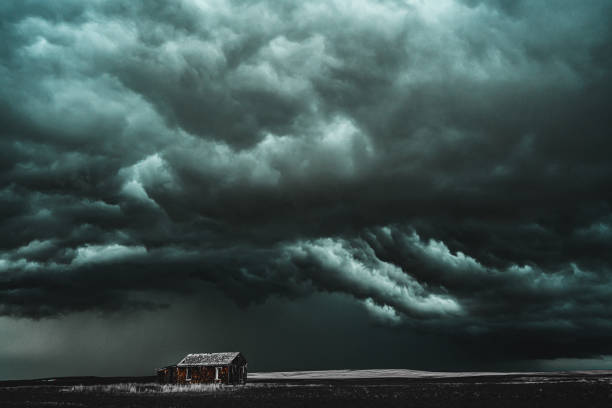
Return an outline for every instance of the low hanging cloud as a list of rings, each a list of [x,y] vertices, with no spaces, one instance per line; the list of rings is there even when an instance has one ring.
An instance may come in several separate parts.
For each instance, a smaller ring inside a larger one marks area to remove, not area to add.
[[[370,308],[377,304],[387,311],[398,310],[411,316],[461,314],[461,306],[451,297],[427,292],[423,286],[400,268],[393,264],[380,261],[369,247],[360,242],[351,243],[343,240],[322,239],[312,242],[302,242],[288,246],[283,250],[300,272],[305,273],[305,278],[311,281],[314,286],[324,290],[345,292],[363,300]]]
[[[40,318],[88,310],[107,312],[164,307],[159,293],[199,294],[198,283],[212,283],[244,308],[275,295],[289,300],[319,292],[340,293],[363,307],[364,317],[397,330],[407,328],[474,342],[508,342],[505,349],[521,357],[595,356],[612,353],[609,344],[612,208],[609,128],[612,90],[608,1],[561,2],[553,7],[532,2],[435,1],[306,1],[293,4],[267,1],[83,2],[67,1],[2,3],[0,62],[0,117],[3,123],[0,152],[0,314]],[[569,349],[563,346],[569,337],[575,344]]]

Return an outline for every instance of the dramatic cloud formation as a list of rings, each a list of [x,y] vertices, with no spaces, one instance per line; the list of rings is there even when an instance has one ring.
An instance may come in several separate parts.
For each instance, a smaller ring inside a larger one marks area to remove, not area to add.
[[[612,354],[612,143],[610,139],[612,99],[612,5],[607,1],[541,3],[522,1],[301,1],[186,0],[165,2],[63,0],[1,3],[0,90],[0,212],[0,313],[7,318],[48,318],[79,313],[166,308],[175,294],[199,298],[205,281],[245,310],[273,298],[295,302],[324,293],[341,296],[361,309],[363,320],[388,327],[388,337],[405,330],[444,337],[497,359],[587,358]]]

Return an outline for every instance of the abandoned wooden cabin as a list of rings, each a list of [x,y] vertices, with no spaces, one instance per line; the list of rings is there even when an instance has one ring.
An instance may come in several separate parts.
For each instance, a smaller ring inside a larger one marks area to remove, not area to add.
[[[211,353],[189,354],[181,360],[178,364],[162,368],[157,370],[157,376],[158,382],[163,383],[185,384],[204,383],[245,384],[247,379],[247,371],[248,365],[246,360],[240,352],[224,352],[220,353]]]

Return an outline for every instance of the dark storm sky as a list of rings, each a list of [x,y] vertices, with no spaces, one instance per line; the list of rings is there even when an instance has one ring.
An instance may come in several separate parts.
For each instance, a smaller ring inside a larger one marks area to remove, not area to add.
[[[85,374],[145,374],[190,352],[232,350],[244,351],[254,370],[399,367],[429,369],[581,368],[606,366],[612,354],[612,80],[612,2],[602,1],[318,1],[61,1],[5,1],[0,4],[0,307],[0,378]]]

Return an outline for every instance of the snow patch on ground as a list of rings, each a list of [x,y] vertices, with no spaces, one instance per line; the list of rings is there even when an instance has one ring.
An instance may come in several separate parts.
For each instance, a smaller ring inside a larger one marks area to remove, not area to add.
[[[402,378],[416,379],[431,378],[461,378],[468,377],[501,376],[533,375],[550,376],[585,375],[601,375],[612,374],[612,370],[603,370],[564,372],[434,372],[403,369],[380,369],[350,370],[303,371],[279,372],[269,372],[249,373],[248,380],[321,380],[344,379],[379,379]]]

